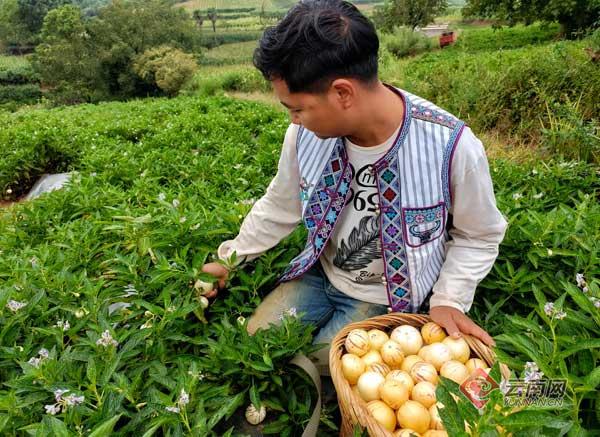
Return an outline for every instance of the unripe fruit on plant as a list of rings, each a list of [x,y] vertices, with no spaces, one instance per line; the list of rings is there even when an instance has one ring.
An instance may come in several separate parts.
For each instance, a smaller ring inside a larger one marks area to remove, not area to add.
[[[384,332],[378,329],[371,329],[368,333],[369,341],[370,339],[371,349],[379,351],[385,342],[389,340],[389,336]]]
[[[435,368],[432,364],[425,362],[417,362],[412,366],[410,374],[416,384],[422,381],[427,381],[435,385],[438,381],[438,376],[437,372]]]
[[[478,368],[485,369],[487,368],[487,364],[482,360],[478,358],[470,358],[465,364],[465,365],[467,369],[470,374],[473,373],[474,370]]]
[[[419,352],[419,356],[425,361],[430,363],[439,371],[441,367],[444,363],[453,359],[453,355],[448,347],[442,343],[433,343],[429,345],[422,348]]]
[[[364,363],[361,358],[353,354],[344,354],[341,359],[342,368],[342,372],[347,381],[352,385],[357,383],[358,379],[364,372],[366,367]]]
[[[390,407],[396,410],[409,399],[409,391],[407,387],[401,382],[394,380],[386,380],[380,388],[380,395],[382,400]]]
[[[345,343],[345,347],[347,351],[360,357],[366,354],[370,350],[370,345],[368,335],[366,331],[361,329],[355,329],[350,332],[346,338]]]
[[[209,305],[209,303],[208,299],[204,296],[200,296],[199,298],[200,306],[202,309],[206,309]]]
[[[428,410],[421,404],[415,401],[408,400],[397,410],[397,420],[399,425],[403,428],[409,428],[414,430],[419,433],[423,433],[429,429],[430,419]]]
[[[455,339],[451,337],[447,337],[441,342],[449,348],[452,354],[454,360],[456,360],[464,364],[469,359],[470,355],[470,349],[466,341],[462,338]]]
[[[382,357],[381,356],[379,352],[375,350],[371,350],[361,357],[366,366],[368,366],[375,363],[383,363]]]
[[[366,370],[375,372],[380,374],[385,377],[386,377],[390,370],[389,366],[383,363],[377,362],[376,362],[369,365]]]
[[[441,342],[447,335],[443,328],[435,322],[428,322],[421,327],[421,334],[423,339],[426,344],[431,344],[437,342]]]
[[[391,370],[386,376],[386,381],[391,380],[397,381],[403,384],[407,389],[410,394],[414,386],[414,382],[411,376],[406,372],[402,370]]]
[[[380,351],[383,361],[391,367],[393,368],[397,367],[401,365],[404,359],[404,354],[402,349],[400,345],[393,340],[389,340],[383,344]]]
[[[266,415],[266,408],[262,405],[258,411],[253,404],[249,404],[245,412],[246,419],[249,423],[253,425],[257,425],[261,423],[265,419]]]
[[[417,354],[423,344],[423,340],[419,331],[415,327],[408,325],[402,325],[395,328],[390,335],[390,339],[396,341],[401,347],[405,355]]]
[[[214,287],[213,283],[207,282],[201,281],[203,280],[197,279],[194,285],[194,288],[199,291],[201,291],[201,294],[205,294],[208,293],[214,289]]]
[[[440,371],[440,375],[450,379],[460,385],[469,377],[469,373],[465,365],[460,362],[455,360],[452,360],[447,362],[441,367]]]
[[[429,413],[431,418],[430,425],[430,429],[435,430],[445,430],[443,423],[439,414],[438,408],[443,408],[443,405],[438,402],[435,404],[429,407]]]
[[[384,384],[385,378],[377,372],[367,371],[360,376],[357,383],[358,390],[360,394],[361,398],[367,402],[380,399],[380,392],[379,394],[380,386]]]
[[[367,408],[370,413],[377,422],[381,424],[384,428],[391,432],[395,429],[396,425],[396,416],[394,411],[387,405],[383,402],[378,400],[367,402]]]
[[[436,403],[436,386],[428,381],[421,381],[415,385],[411,393],[411,399],[420,403],[426,408],[429,408]]]
[[[423,362],[423,360],[417,355],[410,355],[406,357],[405,358],[401,365],[401,370],[406,371],[404,372],[410,373],[410,371],[413,365],[418,362]]]

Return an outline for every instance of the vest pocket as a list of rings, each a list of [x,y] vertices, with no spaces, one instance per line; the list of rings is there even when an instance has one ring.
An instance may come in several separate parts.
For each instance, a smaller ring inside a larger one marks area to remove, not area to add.
[[[443,202],[433,206],[414,208],[402,208],[404,233],[406,244],[411,247],[419,247],[431,242],[443,235],[446,222],[446,207]]]

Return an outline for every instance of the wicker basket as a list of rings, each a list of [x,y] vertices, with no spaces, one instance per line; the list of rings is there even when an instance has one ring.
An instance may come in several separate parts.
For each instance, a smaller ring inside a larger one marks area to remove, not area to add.
[[[348,333],[354,329],[379,329],[385,331],[400,325],[406,324],[419,328],[431,320],[429,316],[418,314],[393,313],[385,315],[377,316],[363,321],[350,324],[341,329],[332,341],[329,358],[331,377],[337,393],[342,421],[339,435],[344,437],[353,435],[353,425],[358,424],[367,429],[370,436],[379,437],[392,437],[392,434],[375,421],[366,408],[366,403],[352,392],[350,385],[343,375],[341,365],[341,358],[345,350],[344,344]],[[462,335],[472,350],[472,354],[483,360],[491,367],[495,361],[495,356],[491,350],[478,339],[468,335]],[[501,370],[504,376],[508,377],[509,369],[503,366]]]

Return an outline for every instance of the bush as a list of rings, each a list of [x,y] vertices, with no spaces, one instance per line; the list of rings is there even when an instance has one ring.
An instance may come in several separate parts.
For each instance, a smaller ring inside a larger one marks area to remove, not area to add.
[[[406,27],[395,27],[393,34],[383,34],[383,43],[389,52],[400,58],[417,54],[426,51],[431,50],[435,45],[433,40],[419,32],[415,32]]]
[[[558,24],[549,24],[536,24],[528,26],[520,25],[509,27],[493,28],[489,27],[468,29],[461,31],[453,48],[454,50],[458,50],[470,52],[512,49],[533,45],[545,43],[558,39],[560,32],[560,28]]]
[[[38,85],[30,84],[26,84],[22,85],[8,85],[0,86],[0,104],[11,102],[14,102],[23,104],[36,103],[41,97],[42,93]]]
[[[564,103],[568,101],[578,101],[578,111],[583,120],[598,119],[597,97],[600,93],[600,66],[591,62],[584,50],[586,42],[562,42],[511,50],[469,53],[453,49],[433,52],[402,62],[386,60],[381,66],[381,75],[384,80],[432,101],[467,121],[476,130],[493,130],[508,135],[519,135],[522,140],[538,142],[541,138],[541,129],[548,121],[546,102]]]
[[[147,82],[157,87],[170,96],[176,95],[180,90],[191,78],[198,69],[194,56],[168,46],[162,46],[156,48],[150,49],[145,52],[134,60],[133,69],[138,75]]]
[[[19,85],[31,83],[38,83],[40,79],[38,74],[34,70],[30,63],[25,65],[16,66],[9,69],[0,68],[0,85]]]
[[[111,98],[125,98],[156,93],[157,87],[140,78],[133,68],[134,60],[150,48],[166,45],[191,53],[199,48],[200,33],[195,29],[192,21],[184,10],[172,7],[171,2],[166,0],[133,0],[129,1],[115,0],[100,10],[98,17],[83,20],[79,9],[71,5],[53,10],[46,17],[43,30],[43,43],[36,48],[35,67],[42,77],[43,83],[54,90],[48,95],[60,103],[94,102]],[[169,89],[182,79],[163,69],[161,82]]]

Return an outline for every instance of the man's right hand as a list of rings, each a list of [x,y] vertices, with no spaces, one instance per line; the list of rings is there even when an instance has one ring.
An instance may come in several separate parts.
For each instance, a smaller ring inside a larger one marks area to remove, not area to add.
[[[206,273],[210,274],[214,276],[218,279],[217,288],[215,288],[211,291],[204,294],[205,297],[209,298],[213,298],[217,296],[219,289],[223,289],[225,286],[225,282],[227,279],[229,274],[229,270],[221,264],[214,262],[206,264],[202,267],[202,271]]]

